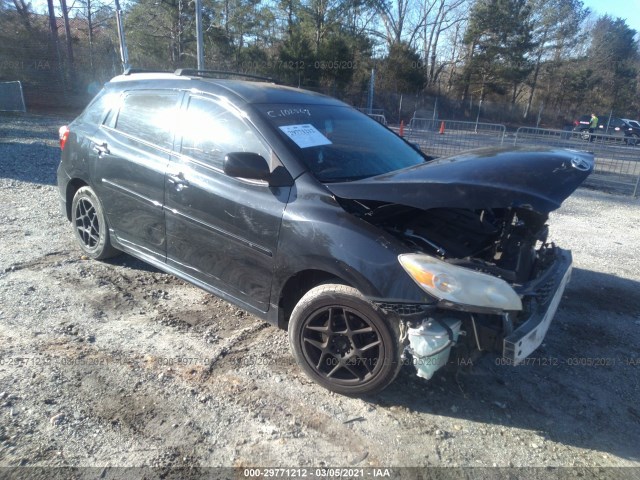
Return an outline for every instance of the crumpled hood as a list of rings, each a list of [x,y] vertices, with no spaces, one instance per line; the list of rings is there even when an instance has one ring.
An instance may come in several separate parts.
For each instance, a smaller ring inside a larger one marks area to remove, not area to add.
[[[515,148],[492,148],[475,150],[451,157],[447,157],[386,174],[352,182],[326,184],[327,188],[336,196],[347,199],[376,201],[399,204],[422,209],[443,208],[457,208],[474,209],[519,207],[531,209],[541,213],[547,213],[558,208],[565,199],[572,194],[593,170],[594,163],[593,154],[565,149],[519,147]]]

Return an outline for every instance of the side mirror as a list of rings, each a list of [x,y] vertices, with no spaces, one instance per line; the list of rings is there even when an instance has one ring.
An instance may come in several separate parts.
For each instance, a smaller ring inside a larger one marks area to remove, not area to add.
[[[223,170],[226,175],[233,177],[267,181],[270,187],[288,187],[294,184],[293,179],[289,173],[283,166],[279,165],[271,172],[267,161],[259,154],[248,152],[231,152],[226,155],[223,164]]]
[[[269,166],[266,160],[259,154],[247,152],[231,152],[226,155],[223,164],[223,170],[225,174],[229,176],[255,180],[269,180],[271,174]]]

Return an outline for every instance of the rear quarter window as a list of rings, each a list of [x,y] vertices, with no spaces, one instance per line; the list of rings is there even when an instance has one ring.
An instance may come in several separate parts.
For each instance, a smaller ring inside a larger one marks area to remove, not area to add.
[[[78,118],[78,120],[94,125],[100,125],[108,111],[112,106],[112,101],[115,95],[103,89],[96,95]]]

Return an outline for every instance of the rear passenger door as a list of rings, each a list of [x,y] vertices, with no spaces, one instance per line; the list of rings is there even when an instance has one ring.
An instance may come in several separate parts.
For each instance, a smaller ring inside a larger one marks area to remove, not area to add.
[[[100,138],[95,140],[97,157],[93,178],[107,214],[108,221],[118,242],[146,257],[164,262],[166,258],[166,236],[163,206],[165,174],[173,145],[174,128],[182,94],[174,91],[141,90],[125,92],[116,107],[109,113],[99,133]]]
[[[176,146],[180,153],[171,163],[167,171],[166,198],[167,263],[210,287],[227,299],[239,301],[262,312],[268,311],[270,289],[281,220],[291,187],[270,187],[265,181],[255,181],[229,177],[222,171],[225,154],[232,152],[251,152],[260,154],[271,163],[272,172],[277,160],[264,140],[238,110],[221,100],[207,96],[189,95],[178,129],[181,140]]]
[[[612,118],[609,124],[608,134],[615,136],[625,136],[627,132],[626,131],[624,122],[618,118]]]

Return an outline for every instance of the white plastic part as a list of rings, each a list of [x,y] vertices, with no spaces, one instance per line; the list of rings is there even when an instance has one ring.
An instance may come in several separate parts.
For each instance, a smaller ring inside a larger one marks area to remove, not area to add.
[[[430,318],[424,320],[418,328],[408,328],[408,336],[414,365],[417,371],[417,375],[422,378],[431,379],[435,372],[440,368],[447,364],[452,346],[457,341],[460,331],[461,321],[457,319],[447,318],[437,320]],[[451,333],[442,325],[442,322],[448,327]]]

